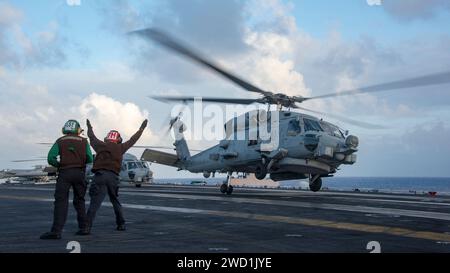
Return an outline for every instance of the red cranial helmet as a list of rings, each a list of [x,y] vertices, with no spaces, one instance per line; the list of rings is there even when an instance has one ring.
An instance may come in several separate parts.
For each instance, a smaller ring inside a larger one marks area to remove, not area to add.
[[[104,140],[105,142],[122,143],[122,139],[120,134],[119,132],[115,130],[111,130],[107,135]]]

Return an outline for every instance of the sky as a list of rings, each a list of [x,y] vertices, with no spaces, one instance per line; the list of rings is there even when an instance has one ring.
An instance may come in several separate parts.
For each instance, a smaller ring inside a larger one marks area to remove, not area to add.
[[[44,0],[40,1],[0,0],[0,125],[3,131],[0,146],[0,168],[29,168],[33,163],[12,163],[16,159],[29,159],[46,155],[48,147],[37,145],[38,142],[52,142],[59,137],[65,120],[73,118],[80,120],[85,128],[85,118],[90,119],[98,136],[106,135],[109,129],[118,129],[126,139],[135,132],[144,119],[149,118],[149,127],[139,141],[140,145],[171,145],[172,140],[162,132],[173,107],[148,98],[153,95],[224,96],[247,98],[255,97],[196,65],[154,45],[126,34],[131,31],[147,27],[157,27],[179,38],[233,72],[267,90],[302,96],[326,94],[373,84],[450,70],[450,3],[445,0],[384,0],[315,1],[309,0],[185,0]],[[384,125],[387,129],[371,130],[357,127],[325,117],[361,139],[356,165],[342,167],[337,176],[393,176],[450,177],[450,84],[397,91],[304,102],[304,107],[346,116],[363,121]],[[153,164],[152,168],[157,178],[196,176]],[[197,149],[210,147],[218,142],[191,140],[188,146]],[[133,149],[132,153],[139,155],[143,150]]]

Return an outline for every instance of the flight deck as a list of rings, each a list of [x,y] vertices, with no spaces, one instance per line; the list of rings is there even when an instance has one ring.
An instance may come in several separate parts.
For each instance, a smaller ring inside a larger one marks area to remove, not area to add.
[[[172,185],[152,184],[137,188],[126,186],[121,188],[119,195],[127,222],[127,231],[116,231],[114,213],[107,197],[99,211],[90,236],[76,236],[77,226],[74,208],[70,203],[68,219],[61,240],[49,241],[39,239],[40,234],[49,230],[52,222],[54,185],[12,185],[2,184],[0,188],[0,216],[2,220],[0,227],[0,252],[39,253],[68,253],[67,244],[72,241],[79,242],[81,252],[184,253],[345,253],[349,252],[366,253],[373,251],[390,252],[450,252],[450,196],[441,196],[332,191],[313,192],[302,190],[236,188],[231,196],[220,194],[218,187],[198,185]]]

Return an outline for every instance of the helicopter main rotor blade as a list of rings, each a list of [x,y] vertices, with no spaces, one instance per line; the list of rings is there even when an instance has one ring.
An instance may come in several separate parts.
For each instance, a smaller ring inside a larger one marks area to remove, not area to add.
[[[350,95],[354,95],[362,93],[378,92],[403,89],[416,87],[436,85],[450,83],[450,71],[448,72],[439,73],[416,77],[408,79],[379,84],[365,87],[357,89],[349,90],[337,93],[328,94],[316,96],[315,97],[303,98],[302,101],[314,99],[320,99],[341,96]]]
[[[259,102],[258,99],[234,99],[226,98],[196,97],[150,97],[152,98],[159,101],[166,102],[174,102],[178,101],[185,102],[192,102],[196,100],[197,99],[201,99],[201,101],[206,102],[229,103],[227,104],[251,104],[257,102]]]
[[[144,149],[160,149],[175,150],[175,149],[174,145],[173,147],[163,146],[141,146],[137,145],[136,147],[136,145],[131,148]],[[198,152],[202,151],[203,150],[192,149],[188,149],[191,151]]]
[[[147,146],[135,145],[130,148],[145,149],[167,149],[174,150],[175,148],[176,147],[160,146]],[[39,161],[46,160],[45,156],[40,159],[35,159],[17,160],[11,162],[18,162]],[[51,145],[54,143],[39,143],[37,144],[44,145]],[[190,149],[191,151],[195,151],[198,152],[202,150],[200,150]]]
[[[355,126],[367,129],[387,129],[387,127],[375,124],[360,121],[354,120],[349,118],[334,114],[326,113],[301,107],[297,106],[296,108],[301,110],[310,112],[316,114],[326,116]]]
[[[151,146],[143,145],[145,146],[141,145],[135,145],[130,148],[145,149],[173,149],[176,147],[160,146]]]
[[[132,34],[137,34],[155,41],[161,45],[186,57],[214,71],[229,80],[233,82],[247,91],[255,92],[259,93],[263,95],[271,95],[271,92],[265,91],[229,72],[203,57],[198,53],[173,38],[161,31],[153,28],[146,28],[148,29],[137,30],[129,33]]]
[[[29,159],[14,160],[10,161],[16,163],[26,162],[30,162],[43,161],[47,159],[48,158],[41,157],[43,158]]]

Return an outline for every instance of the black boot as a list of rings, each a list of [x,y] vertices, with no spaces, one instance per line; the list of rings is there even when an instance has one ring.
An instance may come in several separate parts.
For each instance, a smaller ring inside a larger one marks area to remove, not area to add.
[[[57,240],[61,239],[61,235],[60,233],[52,232],[47,232],[43,234],[40,237],[40,239],[47,240]]]
[[[80,230],[76,232],[75,235],[83,236],[90,235],[90,228],[81,228],[83,229],[78,229]]]
[[[120,231],[125,231],[126,229],[126,228],[125,224],[121,224],[117,225],[117,230]]]

